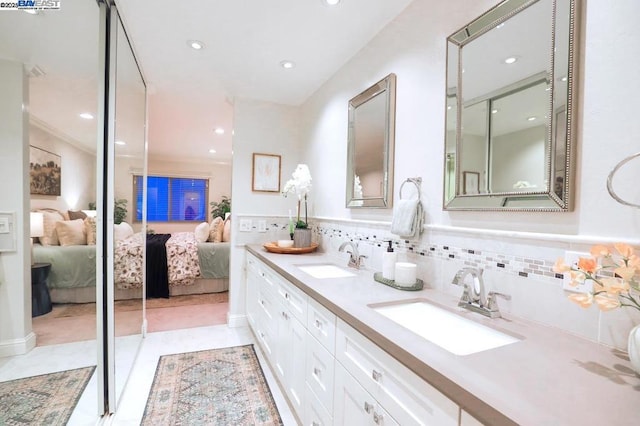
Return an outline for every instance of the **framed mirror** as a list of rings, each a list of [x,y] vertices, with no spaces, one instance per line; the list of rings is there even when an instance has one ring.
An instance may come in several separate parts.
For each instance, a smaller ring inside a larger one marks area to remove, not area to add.
[[[350,100],[348,116],[348,152],[346,188],[346,208],[388,208],[392,206],[393,196],[393,174],[395,131],[395,99],[396,77],[394,73],[389,75]]]
[[[493,210],[568,211],[572,209],[573,149],[574,132],[572,127],[575,101],[576,28],[577,0],[506,0],[447,38],[446,121],[443,206],[445,210]]]

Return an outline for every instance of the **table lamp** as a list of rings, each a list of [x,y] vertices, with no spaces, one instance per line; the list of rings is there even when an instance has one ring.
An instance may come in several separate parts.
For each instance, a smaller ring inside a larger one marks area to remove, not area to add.
[[[34,262],[33,247],[33,238],[40,237],[44,236],[44,217],[42,213],[38,212],[30,212],[30,226],[31,248],[31,264],[34,265],[35,261]]]

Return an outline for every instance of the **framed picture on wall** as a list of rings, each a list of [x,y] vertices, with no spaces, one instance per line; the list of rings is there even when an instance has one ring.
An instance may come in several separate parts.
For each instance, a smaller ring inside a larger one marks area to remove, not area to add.
[[[57,196],[61,196],[61,157],[53,153],[30,145],[30,194],[40,195]]]
[[[281,155],[254,153],[253,156],[252,179],[252,191],[259,192],[280,192],[281,161]]]
[[[466,195],[479,194],[479,180],[480,174],[477,172],[463,171],[463,194]]]

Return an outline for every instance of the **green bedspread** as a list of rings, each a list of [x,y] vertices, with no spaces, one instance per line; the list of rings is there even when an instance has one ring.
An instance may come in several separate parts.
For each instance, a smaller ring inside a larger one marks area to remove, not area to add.
[[[68,288],[95,287],[96,283],[96,253],[95,246],[91,245],[63,246],[43,246],[39,244],[35,244],[33,249],[34,255],[34,259],[36,263],[51,263],[53,266],[50,271],[48,284],[49,288]]]

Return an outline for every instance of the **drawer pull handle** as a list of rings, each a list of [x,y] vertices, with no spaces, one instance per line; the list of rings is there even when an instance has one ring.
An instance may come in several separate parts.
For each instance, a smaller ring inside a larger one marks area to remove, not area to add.
[[[382,377],[382,373],[379,372],[375,370],[373,370],[372,373],[372,377],[374,381],[379,381]]]
[[[285,299],[289,299],[289,297],[290,297],[288,292],[285,292]]]
[[[317,329],[321,330],[322,328],[322,322],[317,319],[315,321],[315,325]]]
[[[263,307],[265,304],[264,300],[260,300],[260,303]]]
[[[373,405],[365,401],[364,404],[364,409],[366,413],[370,414],[373,408]]]
[[[314,366],[313,372],[315,376],[320,377],[321,371],[319,368],[315,367]]]
[[[288,314],[287,313],[283,311],[284,312],[281,312],[282,317],[286,320],[290,319],[289,318]]]
[[[382,424],[383,420],[383,415],[378,413],[374,411],[373,416],[374,422],[377,424]]]

